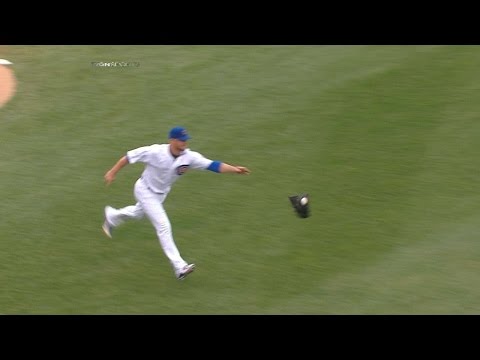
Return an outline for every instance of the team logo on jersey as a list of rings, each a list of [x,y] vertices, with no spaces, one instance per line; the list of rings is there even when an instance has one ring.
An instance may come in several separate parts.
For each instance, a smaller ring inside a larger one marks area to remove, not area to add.
[[[177,167],[176,170],[177,175],[182,175],[188,170],[189,166],[190,165],[181,165]]]

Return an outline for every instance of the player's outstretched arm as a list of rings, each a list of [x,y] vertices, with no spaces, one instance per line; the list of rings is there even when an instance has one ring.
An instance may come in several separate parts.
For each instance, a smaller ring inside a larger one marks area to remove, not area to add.
[[[246,175],[250,174],[250,170],[248,168],[241,166],[235,166],[224,163],[221,163],[219,171],[221,173],[229,173],[246,174]]]
[[[107,185],[110,185],[115,179],[116,175],[120,169],[127,165],[129,162],[128,163],[128,159],[125,155],[119,160],[117,162],[104,176],[105,181]]]

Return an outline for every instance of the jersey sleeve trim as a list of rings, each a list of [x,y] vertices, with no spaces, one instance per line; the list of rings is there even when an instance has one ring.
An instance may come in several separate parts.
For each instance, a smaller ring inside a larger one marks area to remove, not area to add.
[[[212,163],[208,166],[207,170],[209,170],[218,173],[220,172],[220,167],[222,163],[219,161],[212,161]]]

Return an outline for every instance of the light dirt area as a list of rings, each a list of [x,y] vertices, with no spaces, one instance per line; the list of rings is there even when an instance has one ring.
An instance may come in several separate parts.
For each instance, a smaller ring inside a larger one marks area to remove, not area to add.
[[[4,105],[11,99],[15,92],[16,88],[16,80],[13,72],[12,65],[0,65],[0,108]]]

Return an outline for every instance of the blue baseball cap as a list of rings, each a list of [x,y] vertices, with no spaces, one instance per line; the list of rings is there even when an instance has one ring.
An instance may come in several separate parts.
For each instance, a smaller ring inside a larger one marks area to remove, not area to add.
[[[169,138],[172,139],[177,139],[181,141],[186,141],[191,138],[188,134],[185,128],[183,127],[178,126],[171,129],[169,133]]]

